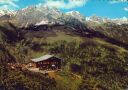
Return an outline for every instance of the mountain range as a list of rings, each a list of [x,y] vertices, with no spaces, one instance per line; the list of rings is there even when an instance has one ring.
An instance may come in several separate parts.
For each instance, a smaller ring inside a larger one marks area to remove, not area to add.
[[[125,17],[121,18],[112,19],[99,17],[95,15],[94,16],[86,17],[82,15],[77,11],[73,11],[67,12],[66,13],[62,12],[55,8],[50,8],[46,6],[29,6],[31,7],[24,8],[20,10],[15,11],[7,10],[1,10],[0,13],[0,19],[4,17],[7,17],[8,14],[9,19],[12,19],[19,23],[22,27],[25,26],[32,24],[36,24],[42,22],[44,23],[46,21],[47,23],[51,23],[56,24],[54,23],[63,24],[68,24],[72,23],[73,24],[74,22],[74,25],[79,24],[76,22],[80,21],[78,22],[85,23],[89,22],[98,23],[110,23],[108,22],[114,23],[119,25],[124,24],[128,24],[128,18]]]

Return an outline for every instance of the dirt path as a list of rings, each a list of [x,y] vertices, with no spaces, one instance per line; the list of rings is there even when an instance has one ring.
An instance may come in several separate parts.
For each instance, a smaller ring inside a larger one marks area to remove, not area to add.
[[[27,70],[34,72],[43,73],[43,74],[48,73],[57,72],[53,70],[47,71],[49,70],[39,70],[39,68],[30,68]]]
[[[55,73],[56,72],[48,72],[48,74],[51,78],[55,78],[57,80],[62,80],[63,78]]]

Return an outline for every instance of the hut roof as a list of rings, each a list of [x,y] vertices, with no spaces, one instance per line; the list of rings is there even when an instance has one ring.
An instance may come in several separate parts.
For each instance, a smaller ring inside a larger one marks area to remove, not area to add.
[[[46,60],[54,56],[52,55],[45,55],[43,56],[38,58],[32,59],[30,59],[34,62],[38,62]]]

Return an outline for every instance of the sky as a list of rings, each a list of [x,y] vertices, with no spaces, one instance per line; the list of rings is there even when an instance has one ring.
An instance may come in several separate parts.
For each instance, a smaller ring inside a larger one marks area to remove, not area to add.
[[[0,10],[4,10],[6,9],[13,10],[17,10],[28,7],[28,6],[37,5],[37,6],[39,5],[43,5],[45,6],[58,8],[60,10],[64,12],[75,11],[79,11],[82,15],[86,16],[90,16],[95,15],[108,18],[118,18],[127,17],[128,19],[128,0],[0,0]]]

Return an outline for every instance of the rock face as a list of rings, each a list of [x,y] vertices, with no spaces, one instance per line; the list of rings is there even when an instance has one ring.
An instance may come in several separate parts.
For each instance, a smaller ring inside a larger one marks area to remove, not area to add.
[[[55,9],[50,9],[47,7],[40,6],[36,7],[38,6],[32,6],[34,7],[29,7],[21,10],[16,13],[15,17],[19,22],[20,20],[20,23],[24,24],[28,23],[29,24],[36,24],[41,22],[41,20],[43,24],[43,21],[47,22],[45,21],[51,22],[55,21],[58,17],[60,17],[62,13]]]
[[[67,12],[66,15],[73,17],[81,21],[81,22],[85,22],[86,21],[85,17],[80,14],[80,12],[76,11],[69,11],[71,12]]]
[[[68,25],[68,26],[76,28],[77,27],[78,29],[78,26],[85,25],[82,23],[85,23],[85,17],[82,16],[79,12],[75,11],[70,12],[66,13],[61,12],[57,9],[55,8],[51,8],[44,6],[30,6],[32,7],[25,8],[16,12],[16,14],[11,17],[16,20],[17,20],[17,21],[22,27],[26,27],[32,24],[33,25],[38,25],[36,26],[48,24],[53,25],[53,24],[56,25],[56,24],[59,25]]]
[[[16,11],[8,10],[0,10],[0,17],[4,15],[8,15],[11,16],[16,14]]]

